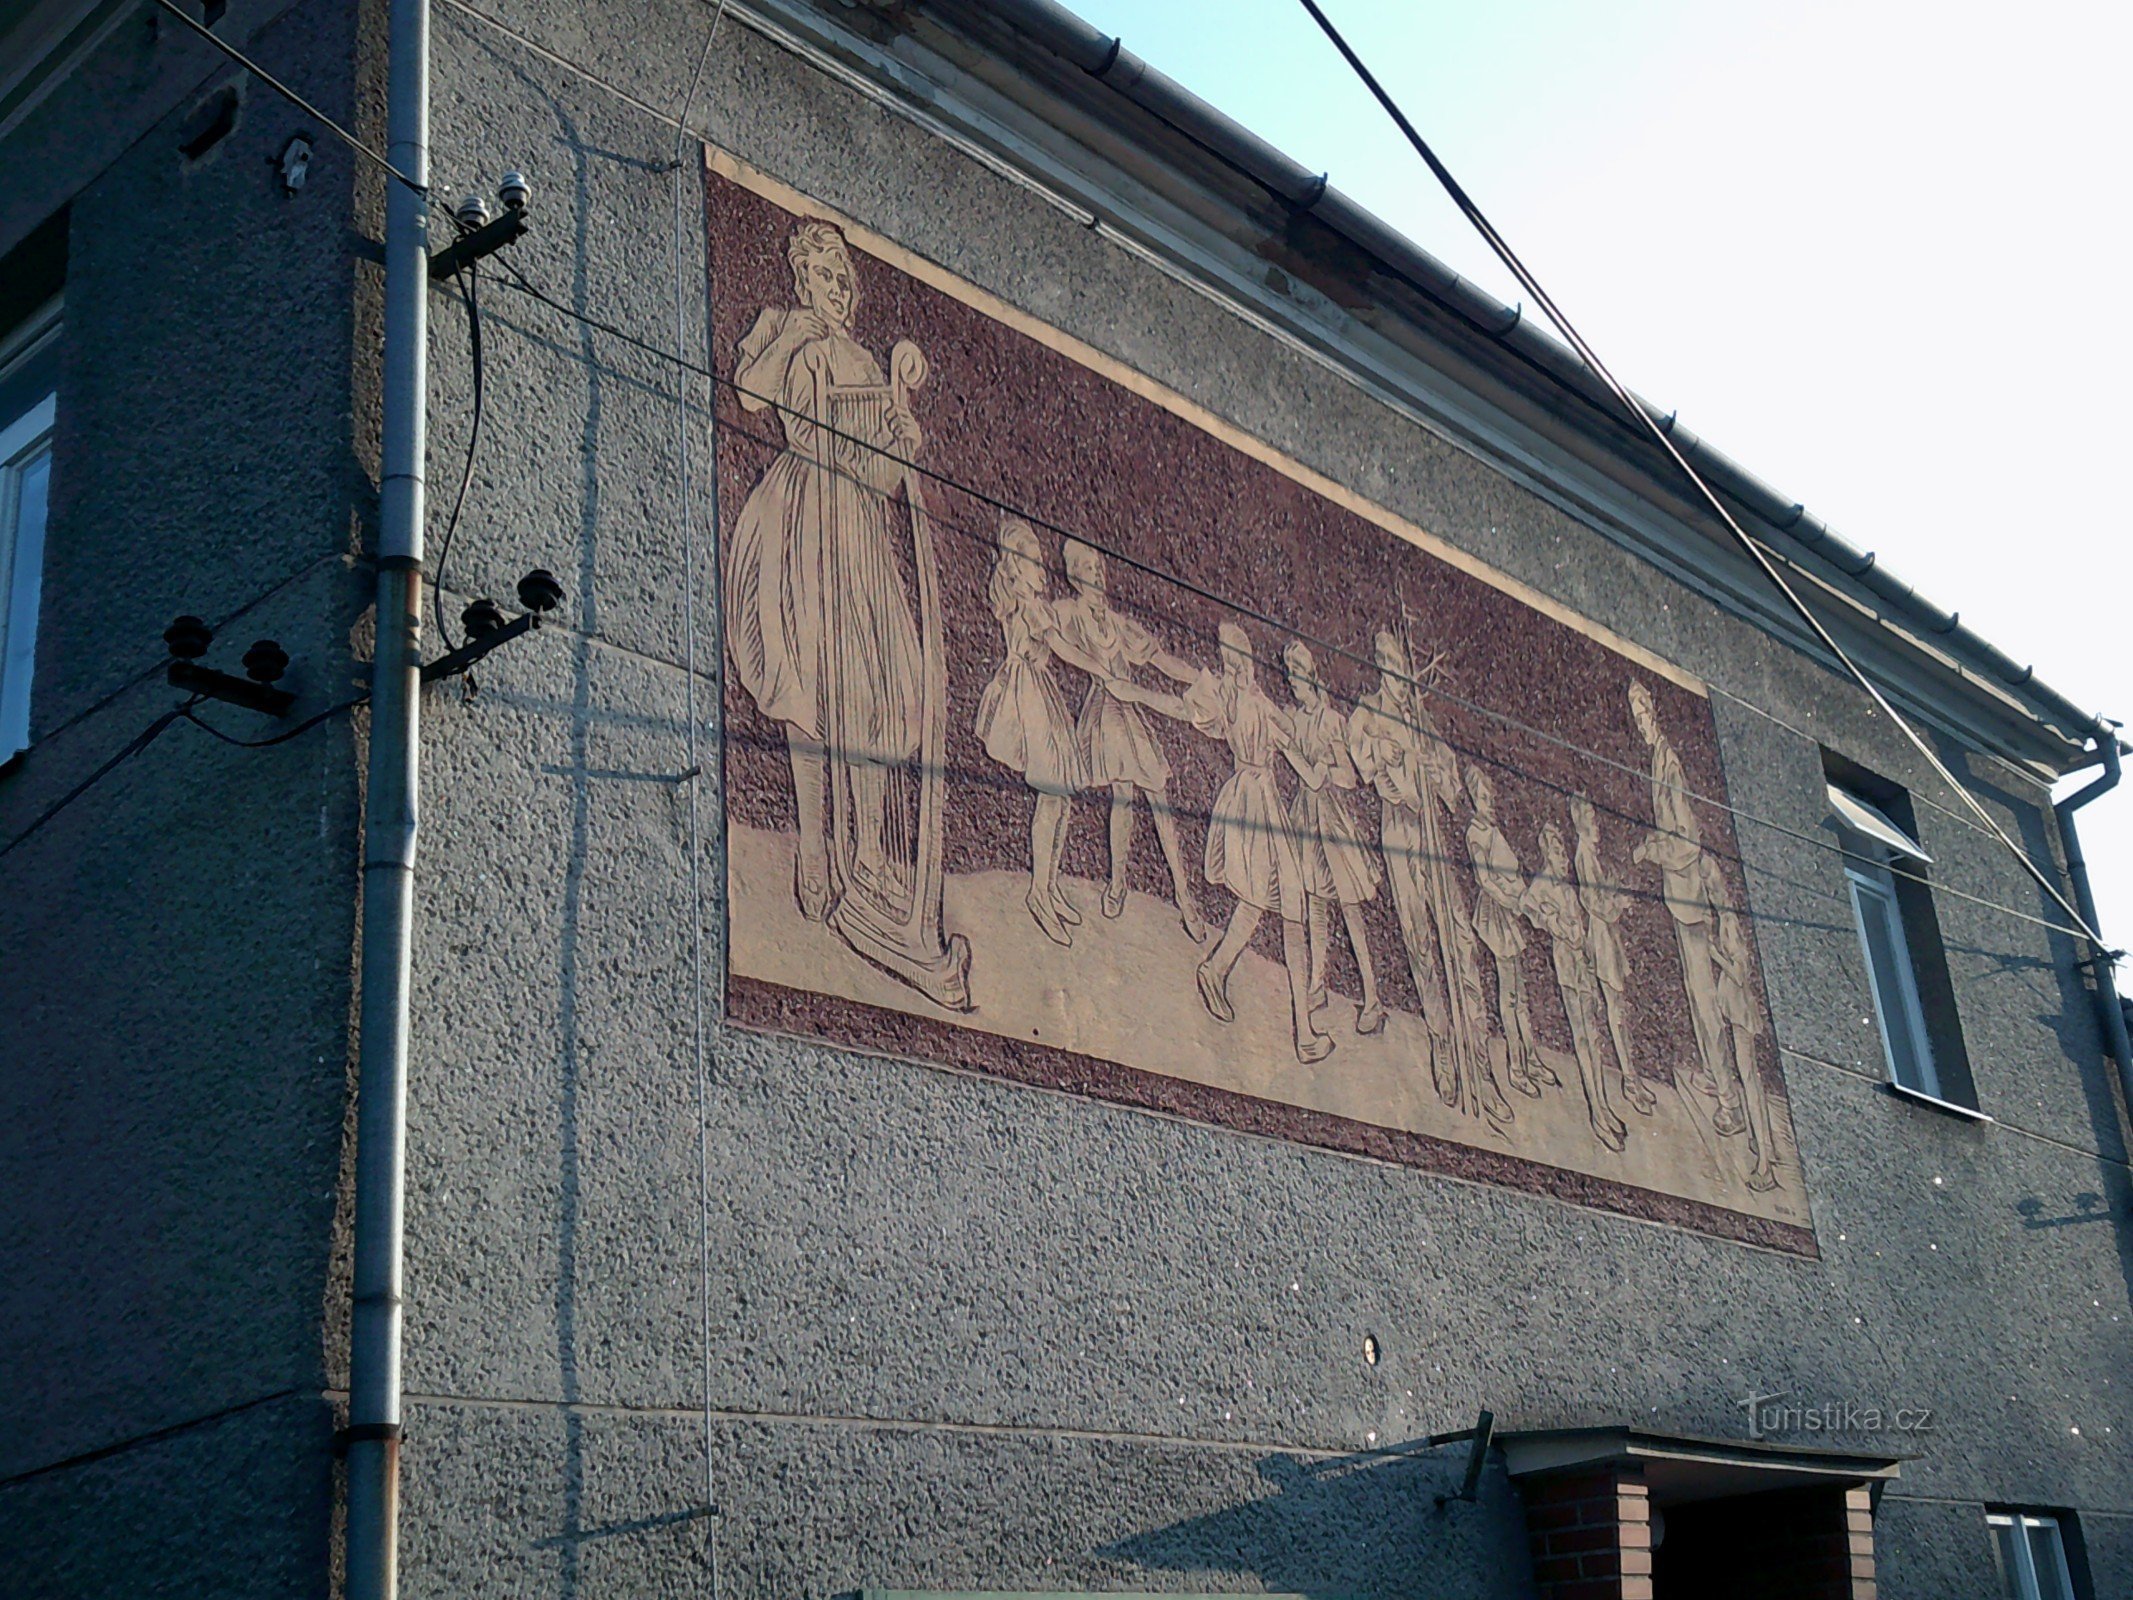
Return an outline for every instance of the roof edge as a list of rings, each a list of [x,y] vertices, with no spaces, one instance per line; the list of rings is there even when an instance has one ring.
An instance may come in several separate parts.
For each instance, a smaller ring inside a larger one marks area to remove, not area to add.
[[[1299,211],[1307,211],[1385,267],[1585,400],[1610,412],[1620,408],[1573,352],[1515,308],[1503,304],[1302,165],[1053,0],[930,0],[927,9],[955,13],[979,10],[1096,79]],[[1858,549],[1817,516],[1678,423],[1678,415],[1636,395],[1637,402],[1704,479],[1761,525],[1761,543],[1827,567],[1902,618],[1954,662],[2004,691],[2038,722],[2072,746],[2111,736],[2112,724],[2037,677],[2033,665],[2021,664],[1881,563],[1875,553]]]

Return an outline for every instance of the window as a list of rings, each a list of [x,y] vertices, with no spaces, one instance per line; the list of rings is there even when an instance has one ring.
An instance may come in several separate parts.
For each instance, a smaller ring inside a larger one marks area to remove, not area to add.
[[[1986,1520],[1994,1538],[2005,1594],[2012,1600],[2077,1600],[2078,1595],[2059,1518],[2055,1515],[2030,1512],[1992,1512]]]
[[[1927,872],[1932,860],[1918,842],[1908,796],[1899,788],[1830,753],[1825,759],[1828,804],[1844,849],[1844,864],[1890,1082],[1899,1090],[1963,1110],[1975,1109],[1975,1100]]]
[[[58,334],[58,306],[54,301],[0,341],[0,764],[11,760],[30,743],[30,705],[49,493]]]

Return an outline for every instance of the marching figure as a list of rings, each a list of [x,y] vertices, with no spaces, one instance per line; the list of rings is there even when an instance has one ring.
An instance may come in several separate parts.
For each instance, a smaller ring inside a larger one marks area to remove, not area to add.
[[[1651,787],[1656,827],[1633,851],[1632,860],[1661,868],[1664,900],[1674,920],[1685,986],[1702,1072],[1720,1101],[1712,1126],[1721,1135],[1739,1134],[1747,1126],[1741,1103],[1741,1086],[1727,1048],[1727,1024],[1719,999],[1716,961],[1712,947],[1714,913],[1706,894],[1700,829],[1680,759],[1658,723],[1653,697],[1647,685],[1633,680],[1627,692],[1636,726],[1652,752]]]
[[[1313,1012],[1325,1004],[1331,906],[1337,904],[1360,972],[1362,1000],[1355,1024],[1358,1034],[1376,1034],[1385,1024],[1368,936],[1360,907],[1375,897],[1381,876],[1349,811],[1346,795],[1358,787],[1359,777],[1349,749],[1347,717],[1328,700],[1309,649],[1300,639],[1287,644],[1282,655],[1297,708],[1291,717],[1295,740],[1284,752],[1299,780],[1288,815],[1300,855],[1308,902],[1309,992]]]
[[[1487,1032],[1473,925],[1453,865],[1447,826],[1462,804],[1456,758],[1438,735],[1412,684],[1407,653],[1397,634],[1387,628],[1376,635],[1373,652],[1381,675],[1378,688],[1360,701],[1348,724],[1350,749],[1361,779],[1375,787],[1380,800],[1380,846],[1407,961],[1431,1037],[1431,1074],[1444,1104],[1508,1123],[1512,1110],[1495,1081],[1486,1048]]]
[[[1554,969],[1571,1034],[1592,1132],[1611,1150],[1620,1151],[1626,1146],[1627,1128],[1609,1102],[1607,1078],[1602,1069],[1597,1016],[1599,982],[1590,961],[1586,920],[1571,873],[1571,865],[1560,829],[1550,821],[1540,831],[1545,868],[1526,889],[1520,901],[1521,912],[1550,938]]]
[[[1138,706],[1118,691],[1136,667],[1152,667],[1181,686],[1193,683],[1196,671],[1166,652],[1145,628],[1116,612],[1108,602],[1103,555],[1081,542],[1069,540],[1064,547],[1064,564],[1073,595],[1056,603],[1058,640],[1072,647],[1096,669],[1079,717],[1078,733],[1088,786],[1110,789],[1109,840],[1111,873],[1101,904],[1106,917],[1118,918],[1125,908],[1137,796],[1144,794],[1172,882],[1175,902],[1185,931],[1197,944],[1207,935],[1186,872],[1167,792],[1170,766]]]
[[[1764,1025],[1754,999],[1750,956],[1743,919],[1733,905],[1716,859],[1706,855],[1704,862],[1705,887],[1718,926],[1715,944],[1720,1008],[1730,1027],[1736,1070],[1749,1118],[1749,1134],[1755,1158],[1746,1182],[1751,1191],[1765,1192],[1777,1187],[1773,1125],[1766,1084],[1757,1062],[1755,1040]]]
[[[1626,998],[1629,969],[1617,926],[1631,903],[1627,891],[1609,881],[1599,861],[1599,826],[1592,803],[1583,796],[1573,796],[1570,805],[1576,839],[1574,866],[1580,901],[1587,923],[1587,944],[1617,1062],[1616,1080],[1625,1102],[1641,1114],[1653,1114],[1657,1100],[1635,1063],[1629,1045]]]
[[[1021,775],[1035,795],[1031,827],[1031,882],[1026,904],[1039,929],[1060,946],[1072,945],[1069,928],[1082,920],[1058,883],[1057,870],[1073,793],[1086,784],[1086,768],[1074,721],[1050,668],[1055,655],[1080,670],[1100,677],[1099,667],[1059,636],[1056,613],[1045,595],[1047,576],[1038,537],[1028,523],[1013,516],[1002,518],[987,599],[1002,630],[1004,657],[984,691],[973,726],[989,757]]]
[[[1554,1086],[1561,1082],[1541,1058],[1526,994],[1521,959],[1525,939],[1518,924],[1526,886],[1515,850],[1495,822],[1493,785],[1481,767],[1468,767],[1465,780],[1475,808],[1467,829],[1467,844],[1478,884],[1474,928],[1496,967],[1499,1015],[1508,1056],[1507,1074],[1514,1090],[1537,1099],[1543,1084]]]

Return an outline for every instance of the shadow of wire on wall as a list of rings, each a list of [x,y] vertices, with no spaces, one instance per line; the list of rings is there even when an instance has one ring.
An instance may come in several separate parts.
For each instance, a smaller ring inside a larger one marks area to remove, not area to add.
[[[2057,1007],[2035,1013],[2035,1020],[2054,1033],[2064,1056],[2037,1065],[2077,1079],[2097,1149],[2106,1159],[2096,1163],[2096,1180],[2107,1193],[2077,1192],[2071,1183],[2064,1194],[2026,1195],[2015,1207],[2028,1243],[2041,1244],[2055,1236],[2053,1230],[2076,1223],[2103,1222],[2111,1224],[2123,1282],[2133,1295],[2133,1179],[2117,1160],[2126,1154],[2125,1132],[2111,1078],[2115,1075],[2094,996],[2085,977],[2088,952],[2083,943],[2060,931],[2047,931]],[[1988,764],[1972,760],[1960,771],[1971,791],[2014,822],[2020,847],[2036,862],[2056,864],[2061,856],[2046,811],[1994,781]],[[2037,914],[2056,923],[2060,916],[2039,891]],[[1962,760],[1962,751],[1943,749],[1944,760]],[[2083,1062],[2096,1062],[2098,1070],[2082,1070]],[[2012,977],[2004,967],[1996,976]]]
[[[1330,1600],[1423,1593],[1446,1600],[1484,1596],[1523,1597],[1530,1592],[1530,1566],[1519,1499],[1498,1464],[1482,1472],[1475,1501],[1441,1500],[1460,1491],[1468,1457],[1463,1446],[1429,1452],[1425,1439],[1414,1446],[1326,1459],[1269,1453],[1254,1464],[1264,1489],[1254,1498],[1101,1546],[1098,1555],[1154,1573],[1197,1575],[1203,1580],[1253,1579],[1266,1590]]]

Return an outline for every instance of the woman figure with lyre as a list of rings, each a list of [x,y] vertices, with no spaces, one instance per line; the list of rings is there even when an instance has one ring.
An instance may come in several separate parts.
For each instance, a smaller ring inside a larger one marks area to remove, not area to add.
[[[830,748],[849,764],[856,867],[880,878],[892,874],[884,849],[887,766],[908,761],[918,752],[921,644],[895,556],[891,492],[921,439],[908,407],[885,403],[868,436],[850,435],[830,417],[823,398],[836,389],[887,389],[879,362],[850,333],[859,295],[843,236],[827,221],[805,221],[787,243],[797,306],[765,308],[739,346],[736,381],[744,411],[774,410],[786,447],[750,492],[726,548],[727,639],[741,682],[765,714],[785,725],[800,835],[795,888],[802,915],[821,921],[834,893],[825,819]]]
[[[835,226],[812,219],[798,224],[786,247],[797,306],[765,309],[739,347],[735,378],[744,410],[776,410],[786,446],[750,492],[726,549],[727,637],[738,677],[762,710],[785,726],[799,830],[794,889],[802,916],[828,923],[852,948],[952,1010],[969,1009],[967,940],[943,934],[942,795],[946,707],[945,645],[932,534],[914,461],[923,442],[907,397],[926,380],[926,362],[915,345],[900,341],[891,352],[888,372],[850,332],[858,298],[851,254]]]

